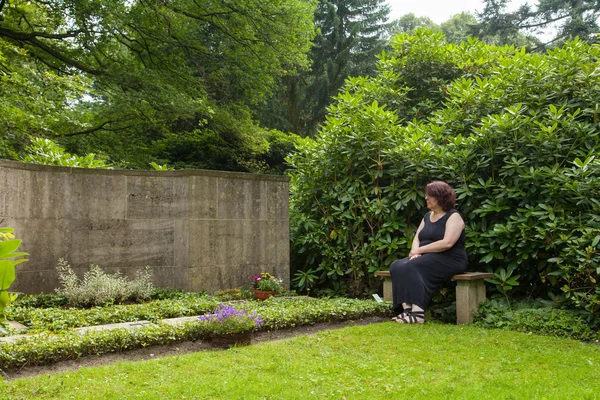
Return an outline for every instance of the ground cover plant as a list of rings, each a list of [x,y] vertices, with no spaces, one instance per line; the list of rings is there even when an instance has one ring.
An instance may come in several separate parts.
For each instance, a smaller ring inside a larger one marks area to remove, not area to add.
[[[585,341],[599,342],[600,336],[599,332],[591,329],[585,318],[585,314],[580,311],[550,307],[546,302],[536,301],[508,302],[497,299],[490,299],[482,303],[474,316],[474,324],[481,327],[494,328],[561,337]]]
[[[30,327],[31,335],[12,341],[0,342],[0,370],[12,369],[30,365],[43,365],[93,354],[97,355],[163,344],[172,344],[187,341],[207,339],[212,333],[219,332],[219,328],[198,319],[174,325],[159,320],[167,318],[213,314],[220,307],[233,307],[249,315],[261,315],[260,330],[269,331],[319,323],[352,320],[373,316],[387,316],[391,314],[390,303],[378,303],[372,300],[346,299],[312,299],[303,297],[273,298],[266,301],[235,301],[226,306],[221,306],[218,299],[211,297],[190,295],[188,299],[162,300],[136,305],[112,305],[88,309],[38,308],[14,306],[10,316]],[[78,332],[71,328],[138,320],[148,320],[156,323],[133,330],[117,329],[105,331],[94,331]]]
[[[362,399],[407,398],[534,399],[553,398],[576,399],[594,399],[600,390],[600,381],[593,379],[600,363],[600,347],[576,341],[467,326],[433,324],[408,326],[389,322],[320,332],[314,336],[303,336],[222,351],[209,351],[139,362],[126,362],[0,383],[1,392],[9,399],[110,399],[133,398],[162,399],[166,398],[261,399]]]
[[[166,318],[171,318],[203,314],[211,311],[219,304],[219,300],[208,296],[198,296],[193,293],[184,298],[178,299],[157,300],[145,303],[122,305],[115,304],[102,307],[85,308],[81,309],[74,308],[52,307],[41,308],[17,306],[10,307],[7,314],[10,319],[21,323],[28,327],[31,332],[51,331],[58,332],[70,328],[143,320],[155,321]]]
[[[220,304],[221,299],[212,296],[189,293],[185,298],[166,300],[158,300],[141,304],[119,305],[81,309],[54,307],[38,308],[34,307],[14,306],[10,307],[7,314],[10,319],[24,324],[32,334],[45,331],[58,332],[72,328],[144,320],[155,322],[161,319],[200,315],[212,312]],[[297,316],[308,313],[306,322],[310,322],[310,316],[320,319],[330,317],[343,319],[347,315],[367,315],[370,311],[388,310],[389,304],[376,305],[372,300],[345,299],[341,298],[329,299],[309,299],[301,297],[297,299],[290,298],[264,303],[253,301],[235,301],[236,306],[242,304],[244,308],[250,311],[265,312],[272,314],[279,322],[273,322],[275,326],[286,327],[286,320],[292,320]]]

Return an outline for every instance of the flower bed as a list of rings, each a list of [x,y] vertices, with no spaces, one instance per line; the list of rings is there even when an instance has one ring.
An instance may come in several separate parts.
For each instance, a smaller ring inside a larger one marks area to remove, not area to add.
[[[106,331],[92,331],[81,334],[71,329],[58,329],[58,326],[68,326],[67,322],[50,324],[55,331],[41,329],[42,324],[37,325],[41,333],[14,342],[0,343],[0,369],[5,370],[17,368],[28,365],[40,365],[92,355],[97,355],[123,351],[155,345],[172,344],[187,341],[207,339],[216,327],[199,320],[175,325],[160,322],[134,330],[118,329]],[[270,299],[264,302],[242,301],[233,303],[237,308],[246,310],[249,314],[255,312],[263,317],[260,331],[269,331],[322,322],[332,322],[359,319],[364,317],[389,315],[391,311],[390,303],[378,303],[372,300],[338,299],[311,299],[298,297],[290,298]],[[133,306],[116,306],[86,310],[43,309],[49,314],[43,314],[46,319],[53,315],[58,318],[67,318],[68,314],[78,311],[92,311],[101,315],[103,308],[106,315],[97,319],[111,323],[129,313],[128,308],[138,309]],[[192,306],[186,308],[184,300],[166,301],[156,304],[136,305],[151,307],[156,318],[160,313],[159,306],[165,306],[167,317],[178,317],[173,310],[179,309],[183,313],[188,313]],[[198,303],[194,303],[198,309],[202,308],[205,314],[213,312],[219,303],[207,297]],[[28,311],[38,316],[43,315]]]
[[[115,305],[82,309],[53,307],[41,308],[18,306],[12,306],[7,311],[7,319],[19,322],[27,326],[31,333],[47,331],[58,332],[71,328],[144,320],[155,322],[167,318],[201,315],[213,310],[219,305],[219,300],[206,296],[190,296],[179,299],[169,300],[158,300],[147,303],[126,305]]]

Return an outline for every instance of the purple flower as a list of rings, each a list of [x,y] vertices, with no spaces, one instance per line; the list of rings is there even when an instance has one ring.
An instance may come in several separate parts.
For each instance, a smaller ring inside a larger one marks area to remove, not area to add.
[[[232,333],[256,329],[259,328],[263,321],[262,317],[255,312],[249,313],[245,310],[238,310],[233,307],[225,305],[222,302],[215,310],[213,314],[202,315],[198,317],[200,321],[208,324],[212,327],[212,331],[218,333]]]

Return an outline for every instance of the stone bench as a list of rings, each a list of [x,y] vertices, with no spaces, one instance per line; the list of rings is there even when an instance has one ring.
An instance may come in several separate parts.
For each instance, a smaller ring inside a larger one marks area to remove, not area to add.
[[[493,273],[473,272],[466,272],[466,273],[454,275],[451,279],[457,281],[456,294],[456,304],[457,324],[463,324],[473,322],[473,313],[477,310],[479,303],[486,300],[486,289],[484,279],[493,277]],[[390,271],[377,271],[376,276],[385,277],[383,290],[384,300],[388,301],[392,301],[392,285]]]

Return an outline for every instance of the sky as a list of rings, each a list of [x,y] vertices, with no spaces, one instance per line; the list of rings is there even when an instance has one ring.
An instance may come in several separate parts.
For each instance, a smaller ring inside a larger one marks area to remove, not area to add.
[[[398,18],[405,14],[412,13],[419,17],[425,16],[430,18],[433,22],[439,24],[446,21],[454,15],[464,11],[468,11],[475,15],[475,11],[482,11],[483,7],[483,0],[388,0],[391,10],[389,20],[393,20]],[[509,10],[515,9],[520,5],[527,2],[526,0],[510,0]],[[530,4],[535,2],[530,0]]]

